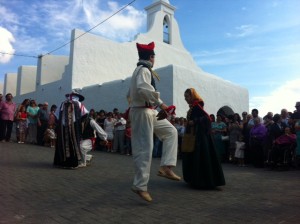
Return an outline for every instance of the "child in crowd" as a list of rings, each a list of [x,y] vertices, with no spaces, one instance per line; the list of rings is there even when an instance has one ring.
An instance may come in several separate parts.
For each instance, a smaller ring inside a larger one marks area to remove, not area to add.
[[[56,135],[55,131],[53,127],[54,126],[50,124],[46,130],[44,134],[44,142],[46,143],[50,143],[50,147],[53,148],[55,147],[56,139]]]
[[[19,109],[19,111],[17,115],[17,120],[19,128],[19,139],[18,143],[25,143],[27,128],[27,114],[25,106],[21,105]]]
[[[244,160],[244,156],[245,142],[243,142],[243,137],[240,137],[238,142],[237,140],[236,143],[235,154],[235,158],[236,158],[238,162],[238,166],[243,167],[245,166]]]

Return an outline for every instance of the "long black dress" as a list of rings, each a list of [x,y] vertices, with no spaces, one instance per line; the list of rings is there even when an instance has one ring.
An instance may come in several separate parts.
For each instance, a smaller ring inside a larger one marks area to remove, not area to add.
[[[59,119],[59,123],[57,129],[56,128],[57,134],[57,138],[55,151],[54,162],[54,167],[67,168],[74,168],[78,166],[78,162],[81,158],[80,147],[81,125],[81,111],[79,107],[78,102],[69,100],[65,100],[67,101],[63,102],[60,108]],[[73,117],[73,111],[75,115]]]
[[[196,136],[195,148],[193,152],[182,153],[182,163],[183,175],[185,182],[189,184],[191,187],[199,189],[213,189],[219,186],[225,185],[225,180],[221,164],[214,145],[212,137],[210,133],[211,123],[208,116],[199,104],[195,104],[188,113],[187,119],[194,121],[194,126],[187,126],[186,131],[187,133],[191,131],[192,127]]]

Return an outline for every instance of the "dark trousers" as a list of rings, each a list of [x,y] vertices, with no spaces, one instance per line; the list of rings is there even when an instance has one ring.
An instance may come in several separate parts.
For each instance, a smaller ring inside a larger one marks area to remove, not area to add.
[[[253,159],[252,161],[254,166],[260,168],[264,167],[264,144],[263,140],[254,138],[251,138],[250,145],[251,145],[252,159]]]
[[[275,145],[273,149],[272,158],[273,161],[276,165],[283,164],[286,162],[288,162],[287,159],[291,158],[292,150],[292,144],[283,144],[281,145]],[[285,156],[286,155],[289,157],[285,158]]]
[[[9,141],[10,141],[12,130],[13,125],[13,121],[7,120],[1,120],[0,123],[0,141],[4,140]]]
[[[118,151],[123,154],[125,153],[124,148],[125,132],[125,130],[119,130],[115,131],[114,137],[113,148],[114,151],[118,152]]]
[[[48,126],[48,121],[41,120],[41,126],[38,126],[37,129],[37,144],[40,145],[44,145],[44,134]]]

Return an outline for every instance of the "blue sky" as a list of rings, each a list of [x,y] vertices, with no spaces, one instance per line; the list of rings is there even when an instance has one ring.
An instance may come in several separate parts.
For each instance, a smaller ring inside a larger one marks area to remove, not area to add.
[[[249,90],[250,102],[250,110],[257,107],[263,117],[269,110],[277,114],[283,107],[293,112],[295,103],[300,100],[300,0],[191,0],[187,1],[177,0],[170,0],[171,4],[176,7],[175,18],[179,25],[182,40],[186,48],[192,55],[199,66],[205,71],[242,86]],[[72,29],[77,28],[84,30],[89,30],[131,1],[75,0],[33,0],[29,1],[21,0],[0,0],[0,51],[22,55],[34,56],[47,53],[70,41],[70,34]],[[91,31],[91,33],[103,36],[119,42],[132,41],[137,33],[144,33],[146,29],[146,15],[144,8],[152,3],[152,0],[137,0],[120,13]],[[4,82],[4,74],[8,72],[17,72],[18,67],[22,65],[36,65],[37,61],[35,57],[20,57],[0,53],[0,82]],[[58,55],[69,55],[69,45],[52,53]]]

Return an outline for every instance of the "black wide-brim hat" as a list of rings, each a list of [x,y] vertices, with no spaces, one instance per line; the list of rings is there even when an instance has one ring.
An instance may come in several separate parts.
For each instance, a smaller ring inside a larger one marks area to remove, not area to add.
[[[73,96],[77,96],[78,97],[80,102],[84,101],[85,97],[77,92],[78,91],[73,90],[72,92],[65,95],[67,98]]]

